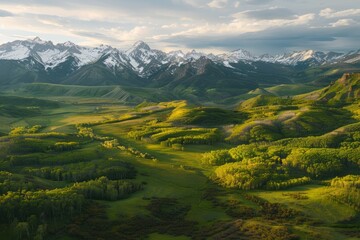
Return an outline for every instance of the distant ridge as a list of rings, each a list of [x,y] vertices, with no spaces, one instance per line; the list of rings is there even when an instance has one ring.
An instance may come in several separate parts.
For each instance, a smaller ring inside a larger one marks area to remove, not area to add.
[[[360,70],[360,51],[352,51],[348,53],[320,52],[312,50],[308,50],[274,56],[266,55],[256,56],[243,49],[217,55],[202,53],[195,50],[185,53],[181,51],[175,51],[167,53],[152,48],[143,41],[138,41],[130,49],[122,50],[106,45],[101,45],[97,47],[85,47],[69,42],[55,44],[51,42],[35,38],[28,40],[19,40],[0,45],[0,84],[3,89],[21,84],[43,83],[64,85],[121,87],[121,91],[106,92],[104,96],[118,96],[122,99],[130,99],[138,101],[142,99],[152,99],[152,95],[156,95],[155,99],[167,99],[169,95],[173,99],[220,101],[247,93],[254,94],[269,95],[271,91],[264,89],[276,85],[303,84],[313,82],[319,86],[324,86],[334,79],[340,77],[344,72]]]
[[[186,53],[179,51],[167,53],[155,49],[151,49],[149,45],[142,41],[136,42],[130,49],[122,50],[106,45],[101,45],[97,47],[85,47],[77,45],[69,41],[64,43],[60,43],[55,45],[50,41],[45,41],[36,36],[36,38],[27,40],[18,40],[0,45],[0,59],[7,60],[23,60],[31,57],[39,63],[44,66],[44,69],[49,71],[55,68],[60,64],[66,62],[69,58],[73,58],[73,67],[79,67],[96,62],[102,59],[104,64],[109,68],[122,67],[129,67],[136,71],[139,76],[145,77],[151,75],[154,68],[159,69],[163,65],[181,65],[204,57],[224,66],[231,68],[233,63],[244,62],[259,62],[276,63],[295,66],[300,64],[317,65],[346,61],[348,63],[352,63],[360,61],[360,50],[347,53],[323,52],[312,50],[299,51],[272,56],[268,54],[256,56],[243,49],[239,49],[231,52],[216,55],[197,52],[196,50]]]

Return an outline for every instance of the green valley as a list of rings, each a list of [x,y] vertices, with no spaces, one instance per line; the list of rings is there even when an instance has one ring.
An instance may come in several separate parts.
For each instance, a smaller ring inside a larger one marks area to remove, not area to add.
[[[359,92],[360,73],[346,75],[324,87],[294,83],[283,84],[237,93],[237,97],[228,99],[231,104],[206,100],[202,102],[197,97],[181,98],[192,87],[188,84],[177,97],[161,88],[150,97],[148,88],[102,86],[75,86],[44,83],[35,83],[17,88],[5,88],[0,97],[0,239],[48,239],[52,240],[79,239],[279,239],[287,240],[304,239],[360,239],[360,97]]]

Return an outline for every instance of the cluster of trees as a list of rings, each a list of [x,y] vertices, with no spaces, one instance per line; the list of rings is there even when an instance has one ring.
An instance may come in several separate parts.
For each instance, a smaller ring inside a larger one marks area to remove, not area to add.
[[[112,180],[125,179],[134,178],[136,174],[135,169],[130,165],[126,163],[119,161],[104,161],[100,162],[79,163],[53,167],[43,167],[39,168],[29,167],[24,169],[24,173],[47,179],[57,181],[64,181],[75,182],[84,181],[104,176]]]
[[[120,145],[116,139],[110,141],[106,141],[101,145],[104,147],[109,149],[112,148],[116,148],[122,151],[126,151],[135,156],[140,158],[149,159],[156,161],[157,161],[156,157],[152,156],[151,154],[142,152],[133,147],[127,147],[123,145]]]
[[[29,166],[33,165],[46,166],[62,165],[66,164],[82,162],[89,162],[93,160],[99,159],[103,154],[97,150],[99,149],[93,149],[90,151],[87,149],[79,149],[70,152],[66,152],[59,154],[53,155],[55,154],[32,154],[14,155],[10,155],[6,161],[10,163],[13,166]]]
[[[355,188],[351,188],[344,190],[340,191],[336,191],[332,193],[332,195],[335,201],[339,201],[339,202],[347,204],[353,207],[357,210],[360,210],[360,190]]]
[[[95,124],[78,124],[77,126],[76,124],[77,132],[78,130],[77,136],[83,138],[89,138],[93,140],[102,141],[107,141],[113,139],[109,137],[103,137],[95,134],[92,128],[88,126],[97,125]]]
[[[141,158],[155,160],[153,161],[157,161],[156,157],[155,157],[148,153],[144,153],[132,147],[126,147],[122,146],[121,148],[120,146],[118,147],[120,150],[124,150],[125,147],[125,150],[134,155]]]
[[[141,129],[135,130],[128,132],[128,136],[131,138],[138,140],[143,140],[143,138],[145,138],[154,134],[159,133],[162,131],[162,128],[158,128],[151,126],[147,126],[142,128]]]
[[[331,180],[331,187],[335,188],[335,190],[331,192],[331,194],[334,200],[343,203],[347,204],[353,207],[358,210],[360,210],[360,176],[358,175],[346,175],[348,176],[341,177],[337,177]]]
[[[39,132],[39,130],[43,128],[41,125],[35,125],[31,127],[18,126],[20,127],[18,127],[12,128],[10,132],[9,131],[9,135],[14,135],[29,134],[33,134]]]
[[[111,138],[96,136],[90,127],[78,126],[78,136],[52,133],[35,133],[35,130],[25,128],[15,130],[12,136],[4,137],[0,147],[0,169],[6,169],[7,171],[0,171],[0,224],[4,223],[10,226],[11,238],[16,239],[45,239],[47,232],[47,225],[70,218],[82,212],[89,200],[101,200],[112,201],[125,198],[130,194],[141,189],[142,185],[125,179],[136,178],[136,169],[130,164],[111,158],[104,160],[104,151],[100,147],[88,148],[79,137],[90,138],[94,140],[104,141],[103,147],[121,147],[135,155],[146,158],[154,158],[149,154],[143,153],[133,148],[126,148]],[[74,182],[75,184],[62,188],[52,189],[54,185],[44,179],[67,182]],[[84,144],[85,148],[80,148],[80,144]],[[14,173],[8,172],[10,168]]]
[[[271,189],[280,189],[303,184],[309,183],[310,178],[317,179],[327,179],[340,174],[344,174],[360,167],[360,147],[354,148],[341,147],[342,143],[348,141],[353,141],[352,134],[348,134],[351,138],[340,135],[342,141],[336,140],[331,136],[326,135],[319,137],[311,137],[293,140],[283,140],[271,143],[262,143],[244,144],[228,150],[220,150],[204,153],[201,160],[203,164],[213,165],[218,167],[215,171],[215,178],[221,184],[227,187],[232,187],[244,189],[264,188]],[[335,141],[338,148],[319,148],[324,144],[333,144]],[[302,146],[318,146],[315,148],[297,147],[296,143]],[[320,143],[316,145],[316,139],[320,139]]]
[[[204,163],[212,165],[221,165],[215,169],[215,177],[220,184],[227,187],[245,189],[254,189],[264,187],[268,181],[285,180],[289,178],[287,169],[281,164],[281,159],[287,155],[286,151],[277,147],[272,147],[260,146],[253,144],[249,145],[241,145],[235,148],[228,150],[219,150],[203,154],[202,161]]]
[[[57,144],[56,142],[52,148],[52,150],[59,152],[65,151],[69,151],[80,148],[80,146],[79,142],[57,142]]]
[[[128,136],[137,140],[142,140],[146,139],[150,140],[154,142],[160,142],[162,145],[171,147],[174,144],[213,144],[222,140],[221,132],[216,128],[195,128],[173,127],[166,124],[159,123],[154,126],[146,126],[140,129],[131,131],[128,134]]]
[[[218,150],[209,152],[203,154],[201,160],[202,164],[217,166],[234,161],[230,154],[228,150]]]
[[[295,178],[287,180],[279,181],[268,181],[266,184],[266,188],[270,190],[276,190],[283,189],[295,186],[302,185],[310,183],[311,179],[312,178],[308,177],[305,176],[300,178]]]
[[[8,155],[17,154],[23,154],[40,152],[44,152],[49,151],[49,148],[52,144],[52,142],[46,141],[42,139],[31,137],[18,136],[10,138],[8,142],[4,144],[4,146],[2,150]]]
[[[276,143],[283,146],[291,147],[308,148],[335,148],[340,147],[344,140],[346,140],[348,136],[345,134],[325,134],[327,135],[317,136],[312,136],[297,138],[290,138],[281,140]]]
[[[46,224],[56,220],[56,221],[71,217],[81,212],[86,204],[85,199],[106,200],[112,201],[122,199],[134,192],[142,189],[142,185],[127,181],[120,180],[112,181],[105,177],[100,178],[86,182],[76,183],[72,186],[59,189],[50,190],[28,191],[23,190],[14,192],[8,192],[0,196],[0,223],[10,224],[17,232],[19,239],[38,236],[34,239],[42,239],[46,232]]]
[[[80,211],[84,203],[84,197],[69,188],[62,188],[62,189],[31,191],[26,191],[8,192],[5,194],[0,196],[0,222],[5,223],[10,223],[17,219],[20,221],[25,221],[30,215],[35,215],[39,218],[42,218],[47,220],[62,219],[73,215]]]
[[[95,135],[92,128],[83,126],[84,125],[77,125],[76,127],[78,131],[78,135],[79,137],[88,138],[94,139]]]
[[[0,171],[0,195],[6,193],[10,191],[26,190],[27,191],[36,189],[36,185],[33,183],[29,181],[25,181],[19,176],[17,176],[9,172],[5,171]]]
[[[211,132],[197,135],[193,136],[184,136],[172,138],[167,139],[165,142],[167,142],[170,146],[177,143],[180,144],[204,144],[211,145],[216,143],[220,141],[221,140],[221,136],[219,132],[217,131],[213,131],[215,132]]]
[[[27,239],[42,240],[46,237],[47,231],[47,224],[42,222],[38,219],[36,215],[30,215],[26,220],[26,221],[19,222],[19,221],[15,219],[10,226],[12,231],[12,238],[15,239]]]
[[[179,139],[183,141],[191,141],[191,139],[194,139],[194,141],[207,139],[210,140],[215,140],[218,136],[219,134],[218,129],[214,128],[207,129],[205,128],[189,128],[191,129],[185,128],[167,128],[169,129],[165,129],[158,133],[152,135],[151,138],[152,139],[157,142],[165,141],[171,139],[172,139],[173,142],[175,139]]]
[[[142,185],[131,182],[130,181],[120,180],[113,181],[108,179],[108,178],[103,176],[97,179],[91,180],[86,182],[76,183],[70,188],[79,194],[83,195],[87,199],[100,200],[104,200],[113,201],[125,198],[131,193],[135,192],[142,189]]]
[[[273,173],[272,169],[273,169],[275,163],[271,162],[266,162],[261,160],[257,158],[246,160],[240,162],[228,163],[216,168],[215,173],[216,177],[223,186],[233,188],[238,188],[246,190],[255,189],[259,188],[263,186],[270,180]]]
[[[306,171],[307,173],[316,178],[322,178],[331,177],[341,172],[344,168],[343,162],[341,160],[338,156],[338,149],[320,148],[314,148],[306,149],[302,148],[298,148],[292,150],[288,157],[283,161],[284,165],[294,168]]]
[[[106,148],[109,149],[115,148],[119,146],[119,143],[117,139],[113,139],[113,140],[104,141],[101,145]]]
[[[4,158],[14,155],[20,155],[36,153],[44,153],[59,152],[73,150],[80,148],[80,143],[76,137],[72,136],[68,136],[64,134],[52,132],[53,133],[43,133],[28,135],[21,135],[11,136],[4,138],[2,143],[0,146],[1,156]]]
[[[360,189],[360,175],[346,175],[348,176],[340,177],[336,177],[331,180],[330,184],[332,187],[341,188],[355,188]]]
[[[266,141],[266,142],[278,140],[282,138],[283,138],[283,136],[276,126],[274,126],[263,124],[259,124],[261,125],[256,125],[251,128],[249,132],[249,142],[259,142]]]

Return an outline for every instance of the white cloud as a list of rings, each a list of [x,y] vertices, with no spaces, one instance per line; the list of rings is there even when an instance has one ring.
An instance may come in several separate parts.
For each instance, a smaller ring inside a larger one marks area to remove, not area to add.
[[[336,11],[330,8],[326,8],[322,10],[321,10],[319,14],[319,16],[327,18],[338,18],[351,16],[356,15],[360,15],[360,9],[349,9],[340,11]]]
[[[165,24],[167,25],[162,25],[161,28],[164,29],[173,29],[178,27],[178,24]]]
[[[43,19],[39,18],[38,20],[37,18],[37,21],[43,24],[56,27],[63,27],[64,25],[56,21],[45,19]]]
[[[76,19],[87,21],[93,20],[106,21],[116,21],[120,20],[124,18],[130,18],[129,14],[123,11],[119,11],[118,9],[103,9],[97,8],[99,9],[84,6],[83,9],[80,10],[76,8],[71,9],[60,7],[55,6],[27,5],[23,5],[1,4],[0,2],[0,8],[5,10],[10,11],[14,14],[19,16],[23,16],[28,14],[35,15],[47,15],[51,14],[63,17],[71,18]]]
[[[356,22],[352,19],[341,19],[335,22],[330,24],[330,26],[335,27],[340,27],[352,25],[352,24],[356,24]]]
[[[110,29],[110,31],[105,30],[104,32],[108,32],[109,36],[111,36],[122,41],[136,41],[140,39],[145,40],[149,34],[151,30],[146,26],[137,26],[128,31],[126,30],[114,28]]]
[[[228,1],[226,0],[214,0],[210,2],[207,5],[212,8],[222,8],[226,7]]]
[[[62,28],[56,27],[57,28],[51,27],[50,28],[48,24],[45,24],[40,22],[36,19],[31,19],[20,17],[16,17],[18,18],[11,18],[3,19],[0,23],[0,30],[4,31],[7,30],[23,31],[28,32],[30,31],[36,33],[33,35],[52,34],[60,34],[66,36],[70,36],[69,31]]]
[[[193,7],[200,8],[202,8],[206,6],[206,2],[205,1],[207,0],[182,0],[184,3]]]
[[[303,25],[307,24],[314,19],[315,15],[311,13],[298,16],[292,19],[282,19],[266,20],[262,20],[254,21],[253,19],[241,18],[234,18],[231,22],[227,23],[217,24],[212,24],[206,23],[202,25],[198,26],[182,31],[170,34],[164,34],[156,36],[158,40],[159,39],[165,39],[168,37],[185,36],[189,37],[208,36],[223,36],[225,35],[232,36],[246,33],[257,32],[276,27],[295,26]]]

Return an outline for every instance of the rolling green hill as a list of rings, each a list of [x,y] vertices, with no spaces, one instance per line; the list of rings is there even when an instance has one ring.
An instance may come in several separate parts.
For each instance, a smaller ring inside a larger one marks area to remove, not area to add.
[[[290,98],[283,98],[271,95],[260,95],[249,99],[245,101],[240,104],[239,109],[246,108],[251,108],[263,106],[274,105],[291,105],[292,101]]]
[[[321,91],[318,101],[325,103],[331,104],[344,103],[350,103],[360,99],[360,74],[356,73],[352,74],[346,73],[339,79],[333,83],[328,87]]]
[[[138,103],[142,101],[142,98],[136,96],[131,94],[119,86],[97,86],[63,85],[58,84],[38,83],[29,84],[21,85],[15,88],[11,88],[6,91],[10,94],[16,94],[35,95],[45,97],[52,97],[56,96],[67,97],[93,98],[100,98],[115,99],[121,102],[126,103]]]
[[[246,118],[246,114],[242,112],[226,110],[220,108],[206,107],[193,107],[186,106],[180,107],[175,108],[169,116],[168,121],[191,125],[218,125],[233,124],[237,124],[243,122]]]

